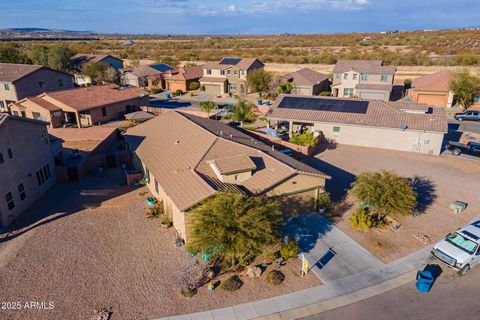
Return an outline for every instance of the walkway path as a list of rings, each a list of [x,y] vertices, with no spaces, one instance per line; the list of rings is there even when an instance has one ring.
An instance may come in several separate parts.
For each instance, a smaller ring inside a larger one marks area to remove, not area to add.
[[[312,214],[292,219],[289,223],[288,232],[296,237],[309,262],[313,266],[312,271],[325,283],[323,285],[267,299],[215,310],[192,314],[164,318],[156,320],[236,320],[259,319],[295,319],[326,310],[331,307],[343,305],[390,290],[414,280],[416,270],[428,263],[431,247],[427,247],[412,254],[390,263],[386,265],[367,251],[327,220],[316,214]]]

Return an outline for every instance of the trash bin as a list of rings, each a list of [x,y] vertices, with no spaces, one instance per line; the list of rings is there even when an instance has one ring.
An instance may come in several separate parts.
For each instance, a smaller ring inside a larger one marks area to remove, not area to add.
[[[165,97],[168,99],[172,98],[171,97],[171,94],[170,93],[166,93]]]
[[[267,100],[265,104],[268,106],[271,106],[271,104],[270,100]]]
[[[260,99],[258,99],[257,103],[259,104],[257,105],[262,105],[263,103],[264,102]]]
[[[433,275],[430,271],[426,270],[421,270],[423,271],[418,271],[417,274],[416,278],[417,280],[416,285],[418,292],[423,293],[427,293],[430,291],[435,279]]]

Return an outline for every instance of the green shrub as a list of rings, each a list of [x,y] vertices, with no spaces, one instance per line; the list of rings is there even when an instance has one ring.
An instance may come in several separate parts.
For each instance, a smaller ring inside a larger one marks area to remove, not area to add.
[[[176,97],[176,96],[180,96],[183,95],[184,92],[180,89],[178,89],[171,94]]]
[[[279,250],[281,257],[286,260],[296,257],[300,251],[299,245],[295,239],[289,239],[287,243],[286,244],[282,244]]]
[[[152,94],[157,94],[162,92],[164,91],[160,88],[158,88],[154,87],[154,88],[149,89],[149,92]]]
[[[198,90],[200,87],[200,83],[195,81],[196,82],[191,82],[189,85],[189,90]]]
[[[234,291],[240,289],[243,284],[243,282],[239,277],[238,275],[233,275],[224,281],[221,286],[222,288],[223,289],[227,291]]]
[[[164,215],[161,221],[162,224],[166,225],[170,225],[172,223],[170,218],[166,215]]]
[[[277,270],[271,270],[271,271],[267,273],[266,280],[269,283],[275,285],[279,285],[283,282],[285,277],[283,273],[281,271]]]
[[[267,260],[273,261],[281,256],[280,251],[278,250],[270,252],[265,256]]]
[[[147,213],[147,215],[151,218],[157,218],[161,216],[164,212],[163,202],[159,202],[150,208],[150,209]]]
[[[385,225],[384,220],[375,214],[369,214],[367,210],[361,207],[356,209],[352,215],[349,220],[350,225],[356,230],[364,232],[369,230],[373,228],[382,227]]]
[[[332,201],[331,198],[330,193],[325,191],[326,192],[322,192],[318,197],[317,202],[318,208],[323,209],[321,208],[325,208],[327,210],[331,209],[332,205]]]
[[[329,91],[323,91],[318,94],[320,96],[330,96],[331,94],[331,92]]]
[[[291,138],[290,137],[290,142],[297,145],[305,146],[309,146],[313,147],[317,145],[318,143],[318,138],[315,138],[311,132],[305,132],[302,134],[293,134]]]

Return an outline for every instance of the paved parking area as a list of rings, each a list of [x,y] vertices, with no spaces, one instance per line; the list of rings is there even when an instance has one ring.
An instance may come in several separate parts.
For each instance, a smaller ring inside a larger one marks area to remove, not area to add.
[[[412,179],[419,195],[419,201],[415,215],[398,219],[401,224],[400,228],[395,232],[388,229],[376,230],[364,233],[353,231],[348,223],[348,219],[354,207],[345,212],[336,224],[339,228],[383,261],[389,262],[405,256],[426,246],[416,239],[415,235],[426,236],[434,243],[450,232],[467,223],[480,214],[480,200],[478,190],[480,190],[480,162],[455,157],[439,156],[432,156],[403,152],[339,145],[336,149],[324,151],[308,162],[334,178],[327,183],[327,187],[337,200],[344,196],[357,175],[366,171],[377,171],[381,169],[394,170],[402,176]],[[468,206],[464,213],[455,216],[449,209],[449,203],[456,200],[467,202]],[[352,202],[351,198],[347,198],[347,202]]]

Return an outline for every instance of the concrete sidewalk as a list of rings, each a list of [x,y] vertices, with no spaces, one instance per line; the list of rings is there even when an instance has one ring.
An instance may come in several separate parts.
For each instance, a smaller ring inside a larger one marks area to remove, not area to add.
[[[296,237],[309,262],[313,266],[312,271],[325,283],[323,285],[275,297],[220,309],[185,315],[162,318],[157,320],[236,320],[259,319],[295,319],[326,310],[360,300],[390,290],[414,280],[417,269],[427,264],[430,257],[431,246],[425,248],[386,265],[366,250],[327,220],[316,214],[310,214],[289,221],[287,231],[291,235]]]

